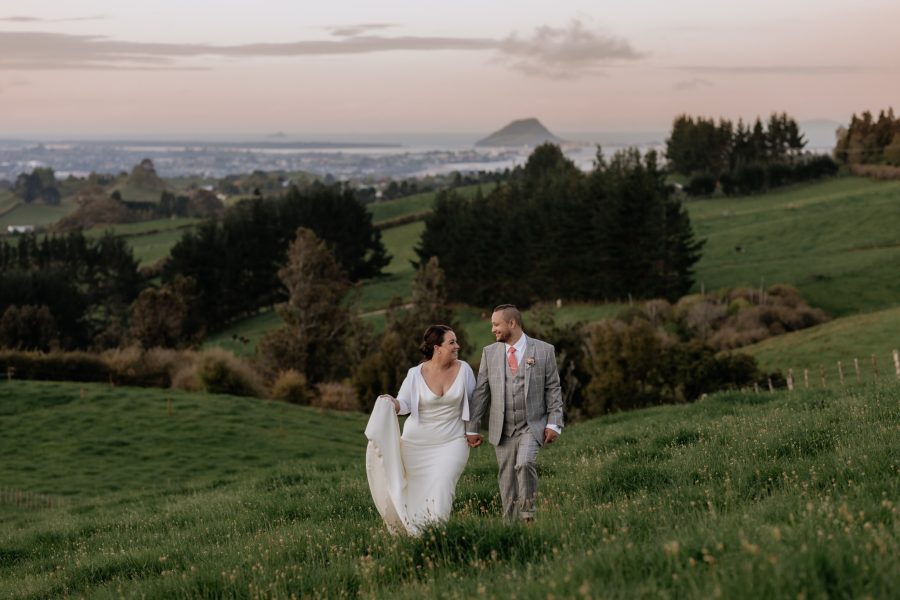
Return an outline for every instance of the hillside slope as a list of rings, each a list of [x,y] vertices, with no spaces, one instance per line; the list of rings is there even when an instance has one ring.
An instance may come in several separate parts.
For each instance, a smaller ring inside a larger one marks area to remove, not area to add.
[[[29,598],[63,596],[118,597],[451,597],[485,595],[496,597],[668,597],[703,598],[890,597],[900,585],[897,436],[900,425],[900,385],[881,385],[849,393],[720,394],[693,405],[664,407],[616,415],[568,427],[557,445],[542,451],[539,520],[530,528],[501,521],[493,451],[474,450],[458,489],[454,515],[448,524],[416,539],[386,535],[370,500],[363,465],[365,415],[318,414],[308,409],[252,400],[187,394],[175,395],[173,416],[166,414],[165,392],[88,386],[84,400],[75,384],[0,383],[0,451],[19,457],[0,471],[0,598]],[[51,494],[58,488],[68,495],[61,507],[17,506],[10,489]]]
[[[785,373],[791,367],[798,375],[803,368],[810,369],[818,379],[819,369],[825,368],[829,377],[838,378],[837,362],[841,361],[847,379],[855,379],[853,358],[859,360],[861,372],[870,378],[872,374],[871,356],[875,353],[880,375],[893,374],[892,351],[900,348],[900,307],[865,314],[844,317],[811,328],[767,339],[762,342],[742,348],[741,351],[753,355],[766,369],[778,369]]]
[[[703,283],[706,291],[742,285],[756,286],[787,283],[798,287],[809,302],[835,317],[897,306],[900,301],[900,182],[883,182],[854,177],[844,177],[816,183],[800,185],[756,196],[689,201],[688,208],[698,238],[708,240],[696,269],[697,288]]]

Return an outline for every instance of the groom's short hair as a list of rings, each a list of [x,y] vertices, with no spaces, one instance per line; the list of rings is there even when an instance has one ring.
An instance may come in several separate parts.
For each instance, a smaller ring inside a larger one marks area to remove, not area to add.
[[[502,304],[497,306],[493,310],[494,313],[502,311],[505,320],[515,320],[520,327],[524,327],[522,315],[518,308],[512,304]]]

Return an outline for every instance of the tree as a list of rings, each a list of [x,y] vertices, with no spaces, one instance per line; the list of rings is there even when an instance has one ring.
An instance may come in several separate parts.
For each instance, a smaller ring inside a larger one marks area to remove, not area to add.
[[[148,288],[142,291],[132,305],[131,336],[145,348],[158,347],[180,348],[191,346],[200,337],[196,315],[191,314],[195,292],[195,283],[189,278],[177,276],[174,280],[158,289]]]
[[[287,264],[278,271],[278,276],[288,293],[289,301],[276,307],[286,326],[265,336],[258,347],[259,358],[272,375],[292,368],[305,375],[308,381],[313,384],[347,374],[349,370],[348,352],[349,336],[351,332],[351,313],[343,300],[352,285],[325,242],[317,237],[310,229],[298,228],[295,237],[287,252]]]
[[[47,306],[25,305],[21,306],[9,305],[0,318],[0,347],[24,350],[35,350],[45,352],[59,348],[60,343],[59,332],[56,321]]]
[[[369,408],[378,395],[385,393],[396,394],[409,368],[421,362],[422,355],[419,349],[423,334],[429,326],[437,324],[448,325],[453,329],[460,347],[460,355],[466,355],[471,349],[463,328],[456,319],[454,311],[448,303],[446,279],[437,257],[432,257],[419,267],[413,284],[411,305],[405,307],[395,298],[387,312],[385,332],[375,349],[359,362],[353,372],[354,385],[365,406]]]

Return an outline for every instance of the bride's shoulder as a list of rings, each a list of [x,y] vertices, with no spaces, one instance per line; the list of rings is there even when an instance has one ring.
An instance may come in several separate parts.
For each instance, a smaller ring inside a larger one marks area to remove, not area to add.
[[[460,369],[465,371],[468,372],[473,372],[471,365],[467,362],[463,360],[459,359],[456,359],[460,366]]]

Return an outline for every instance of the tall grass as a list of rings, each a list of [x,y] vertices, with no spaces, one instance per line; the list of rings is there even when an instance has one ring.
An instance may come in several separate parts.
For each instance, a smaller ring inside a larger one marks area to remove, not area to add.
[[[606,598],[664,597],[735,598],[892,597],[900,583],[898,536],[900,385],[882,383],[853,391],[718,394],[700,403],[619,414],[567,428],[559,443],[542,451],[539,519],[533,526],[509,525],[501,520],[493,452],[488,447],[474,451],[459,486],[453,518],[418,538],[388,536],[371,504],[363,468],[363,416],[325,413],[285,404],[185,394],[177,397],[175,415],[167,417],[162,399],[145,390],[92,388],[83,402],[75,385],[15,383],[0,385],[4,457],[15,449],[18,460],[0,465],[3,484],[38,491],[67,487],[70,500],[63,508],[35,510],[0,505],[0,598],[33,598],[58,596],[214,598],[312,597],[583,597]],[[117,439],[128,440],[140,433],[130,448],[103,443]]]

